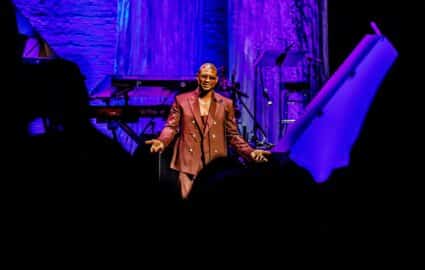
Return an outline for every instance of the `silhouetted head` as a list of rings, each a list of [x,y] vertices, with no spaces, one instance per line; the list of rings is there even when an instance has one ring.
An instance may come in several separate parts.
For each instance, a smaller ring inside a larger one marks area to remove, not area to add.
[[[85,84],[84,78],[77,65],[67,60],[58,58],[49,60],[38,64],[25,64],[23,67],[23,76],[24,80],[22,93],[24,100],[26,113],[21,117],[24,125],[26,121],[31,123],[35,119],[44,119],[44,132],[76,132],[80,131],[82,127],[87,127],[89,122],[89,117],[88,112],[89,106],[88,93]]]

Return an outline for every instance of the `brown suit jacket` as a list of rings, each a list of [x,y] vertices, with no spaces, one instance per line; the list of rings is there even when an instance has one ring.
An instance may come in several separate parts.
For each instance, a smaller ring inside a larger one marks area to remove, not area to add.
[[[227,144],[230,143],[240,155],[247,159],[251,159],[250,154],[253,150],[238,132],[237,127],[232,100],[214,92],[211,103],[206,125],[204,125],[201,118],[198,98],[200,93],[198,89],[176,96],[166,123],[158,139],[162,141],[166,148],[173,140],[178,133],[178,136],[174,146],[174,150],[170,168],[190,174],[195,175],[203,168],[202,155],[202,149],[203,147],[205,164],[218,157],[222,157],[227,156]]]

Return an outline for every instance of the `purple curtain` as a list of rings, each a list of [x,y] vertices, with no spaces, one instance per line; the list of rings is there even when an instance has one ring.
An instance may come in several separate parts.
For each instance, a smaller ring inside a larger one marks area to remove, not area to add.
[[[118,3],[118,18],[117,23],[118,33],[117,52],[115,70],[115,74],[126,75],[174,76],[194,76],[198,62],[200,42],[198,37],[200,33],[201,7],[201,1],[197,0],[181,0],[177,1],[171,0],[154,1],[146,0],[120,0]]]

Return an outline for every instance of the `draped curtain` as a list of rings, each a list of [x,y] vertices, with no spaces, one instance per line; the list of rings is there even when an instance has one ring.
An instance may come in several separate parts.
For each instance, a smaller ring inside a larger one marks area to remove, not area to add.
[[[117,31],[118,35],[115,73],[122,75],[144,75],[169,77],[174,76],[193,76],[199,61],[200,41],[198,37],[201,31],[202,1],[196,0],[163,0],[159,1],[143,0],[118,0],[118,16]]]

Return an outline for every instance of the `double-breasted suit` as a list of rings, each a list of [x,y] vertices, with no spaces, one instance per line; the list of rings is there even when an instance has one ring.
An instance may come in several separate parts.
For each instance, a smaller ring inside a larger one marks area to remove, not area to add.
[[[250,155],[253,150],[238,132],[232,100],[214,92],[205,125],[201,118],[200,109],[198,98],[201,90],[197,89],[196,90],[176,96],[164,128],[158,138],[167,147],[177,135],[170,167],[178,171],[193,175],[197,175],[204,165],[209,163],[214,158],[227,156],[227,147],[229,143],[238,153],[246,159],[250,159]]]

